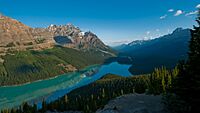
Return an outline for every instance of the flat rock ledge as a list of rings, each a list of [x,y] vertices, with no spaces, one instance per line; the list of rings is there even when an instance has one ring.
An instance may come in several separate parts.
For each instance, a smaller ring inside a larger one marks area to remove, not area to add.
[[[100,109],[95,112],[97,113],[168,113],[164,110],[163,105],[161,102],[162,100],[162,96],[158,95],[160,96],[149,95],[143,94],[128,94],[130,95],[126,95],[118,97],[113,100],[109,101],[110,102],[106,105],[105,105],[103,109]]]
[[[48,111],[45,113],[82,113],[84,112],[76,111],[69,111],[61,112],[53,111],[55,112]]]

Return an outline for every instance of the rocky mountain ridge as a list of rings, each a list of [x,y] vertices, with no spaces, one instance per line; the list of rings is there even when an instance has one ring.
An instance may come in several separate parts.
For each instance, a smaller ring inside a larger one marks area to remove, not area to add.
[[[57,44],[59,44],[67,47],[81,49],[86,49],[97,48],[103,50],[105,50],[109,48],[93,33],[89,31],[88,32],[84,32],[79,29],[81,28],[75,27],[75,26],[71,24],[66,24],[68,25],[61,25],[59,26],[55,25],[51,25],[46,29],[50,32],[53,33],[54,37],[55,41],[56,39]],[[59,41],[59,39],[62,40],[62,39],[65,41]]]
[[[52,46],[58,45],[70,48],[72,48],[80,50],[91,50],[89,49],[101,50],[106,51],[111,49],[103,43],[94,33],[90,32],[84,32],[80,30],[80,28],[73,26],[75,25],[70,24],[57,26],[58,25],[50,25],[49,27],[45,28],[32,28],[28,26],[27,26],[20,22],[14,19],[1,15],[0,16],[0,54],[2,55],[9,51],[16,50],[25,50],[29,49],[34,50],[39,50],[54,47]]]
[[[189,34],[190,29],[176,28],[172,33],[168,34],[165,35],[157,38],[145,40],[135,40],[127,44],[123,44],[119,46],[115,47],[116,49],[121,51],[128,50],[131,48],[134,49],[136,47],[140,46],[153,44],[160,43],[160,41],[176,40],[179,40],[177,39],[181,40],[181,37],[185,36]],[[182,35],[180,38],[179,36],[182,34]]]
[[[120,47],[116,48],[119,52],[120,57],[121,56],[127,56],[132,57],[133,61],[133,65],[129,70],[134,74],[143,74],[148,73],[153,71],[155,67],[160,67],[164,66],[170,69],[174,68],[180,59],[183,60],[187,58],[187,54],[189,42],[191,38],[191,34],[190,29],[187,29],[177,28],[170,34],[165,35],[151,40],[140,40],[134,41],[128,44],[129,45],[124,45]]]

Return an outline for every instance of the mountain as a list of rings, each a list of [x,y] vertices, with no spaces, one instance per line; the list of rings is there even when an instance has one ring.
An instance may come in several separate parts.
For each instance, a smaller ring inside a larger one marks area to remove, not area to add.
[[[59,26],[55,25],[51,25],[46,29],[52,33],[53,33],[55,41],[59,44],[64,46],[72,48],[85,49],[94,49],[94,48],[102,50],[107,50],[110,48],[104,44],[94,33],[90,32],[85,32],[81,31],[78,27],[76,27],[71,24],[68,24],[66,25]]]
[[[60,45],[65,47],[77,49],[82,50],[88,50],[93,49],[101,51],[112,51],[109,47],[104,44],[94,33],[90,32],[84,32],[82,31],[77,27],[71,24],[56,26],[58,25],[50,25],[49,27],[45,28],[32,28],[28,26],[27,26],[20,22],[14,19],[1,15],[0,18],[0,53],[5,52],[9,50],[27,50],[25,49],[39,50],[43,49],[50,48],[56,45]]]
[[[122,45],[113,46],[114,49],[119,51],[125,49],[123,48],[127,47],[128,44],[120,44]]]
[[[54,45],[54,41],[50,32],[43,30],[36,30],[27,26],[20,22],[14,19],[4,16],[1,15],[0,18],[0,53],[4,52],[4,53],[9,50],[24,50],[28,48],[38,49],[41,48],[48,48]]]
[[[120,48],[116,50],[120,51],[119,52],[120,56],[131,56],[133,59],[133,65],[130,69],[133,74],[149,73],[150,72],[156,67],[166,66],[167,68],[171,68],[175,66],[177,64],[178,60],[185,59],[187,58],[188,44],[191,37],[190,29],[186,29],[178,28],[177,29],[172,32],[172,33],[155,39],[149,40],[137,40],[130,43],[117,48]]]
[[[47,79],[64,73],[76,71],[91,65],[104,63],[105,60],[111,57],[115,56],[115,52],[109,47],[104,44],[94,33],[90,32],[83,32],[77,27],[71,24],[56,26],[58,25],[51,25],[46,28],[32,28],[14,19],[1,15],[0,16],[0,86],[9,85],[16,85],[34,81],[43,79]]]

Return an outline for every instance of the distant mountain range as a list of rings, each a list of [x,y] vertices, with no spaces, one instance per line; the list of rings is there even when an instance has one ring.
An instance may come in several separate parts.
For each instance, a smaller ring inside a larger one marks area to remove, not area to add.
[[[187,58],[187,54],[189,41],[191,38],[190,29],[186,29],[178,28],[177,29],[173,31],[173,33],[154,39],[150,40],[137,40],[132,42],[128,44],[124,44],[114,48],[119,51],[119,56],[131,56],[133,59],[133,65],[130,69],[130,71],[134,74],[148,73],[152,71],[153,69],[157,67],[166,66],[167,68],[171,68],[175,66],[179,60],[183,59],[182,60]]]

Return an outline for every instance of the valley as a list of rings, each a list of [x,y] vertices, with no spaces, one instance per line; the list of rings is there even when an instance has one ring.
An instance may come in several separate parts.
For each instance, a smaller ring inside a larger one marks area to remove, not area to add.
[[[41,107],[42,99],[46,98],[46,101],[51,102],[66,94],[75,89],[86,85],[91,83],[99,79],[105,75],[111,73],[124,76],[131,76],[131,74],[128,70],[130,66],[131,65],[122,65],[116,62],[114,62],[114,63],[102,65],[95,65],[89,66],[85,68],[75,72],[65,73],[67,74],[57,75],[57,76],[50,79],[42,80],[39,81],[26,84],[23,85],[13,86],[0,87],[0,92],[1,90],[0,97],[0,109],[5,108],[13,108],[13,107],[21,105],[24,101],[26,101],[30,103],[36,104],[40,107]],[[98,69],[98,72],[95,73],[91,76],[85,76],[83,73],[88,72],[93,69]],[[123,71],[118,70],[123,68]]]
[[[94,95],[90,88],[91,84],[97,84],[97,86],[103,87],[112,88],[114,84],[119,86],[106,94],[111,96],[107,98],[103,97],[100,103],[97,101],[98,106],[94,106],[89,104],[87,109],[74,103],[75,106],[70,106],[63,110],[76,110],[77,108],[89,113],[98,110],[99,106],[103,106],[112,98],[126,94],[132,93],[161,94],[166,90],[161,88],[155,90],[152,82],[154,79],[151,80],[151,76],[166,76],[168,75],[159,75],[166,71],[172,76],[176,76],[178,72],[176,69],[168,72],[167,69],[173,69],[181,58],[186,59],[187,55],[188,45],[187,43],[190,39],[190,33],[188,29],[177,28],[173,33],[156,39],[144,41],[145,40],[138,40],[126,45],[119,46],[112,49],[104,44],[96,35],[90,32],[82,32],[79,28],[70,24],[65,25],[51,25],[46,28],[31,28],[30,35],[29,42],[21,44],[16,41],[22,38],[13,39],[11,35],[11,42],[8,42],[6,46],[1,45],[0,74],[0,88],[1,92],[0,97],[0,109],[17,107],[25,101],[31,105],[36,104],[39,109],[44,110],[43,99],[49,104],[50,110],[52,105],[67,95],[68,93],[73,100],[76,96],[75,92],[80,95],[85,96]],[[170,45],[173,51],[161,51],[169,47]],[[155,68],[158,75],[150,74]],[[83,93],[79,91],[84,90],[88,91],[88,93]],[[7,17],[3,17],[12,22],[14,21]],[[54,106],[56,110],[62,109],[57,106]],[[10,34],[15,32],[14,31],[4,32]],[[155,86],[163,86],[159,83]],[[169,84],[167,79],[165,84]],[[98,87],[93,87],[94,89],[98,89]],[[62,107],[64,104],[59,103]],[[160,77],[156,78],[157,79],[161,80]],[[124,86],[119,85],[124,83]],[[92,73],[91,76],[87,74]],[[146,90],[150,90],[147,93]],[[16,91],[20,91],[17,94]],[[177,51],[181,49],[178,53]],[[9,93],[6,97],[5,95]]]
[[[0,0],[0,113],[200,113],[200,98],[199,94],[200,90],[200,2],[188,0],[183,1],[177,0],[169,1],[155,0],[157,1],[145,0],[136,1],[130,0],[118,1],[112,0],[102,1],[86,0],[88,1],[58,0],[55,1],[51,0]]]

